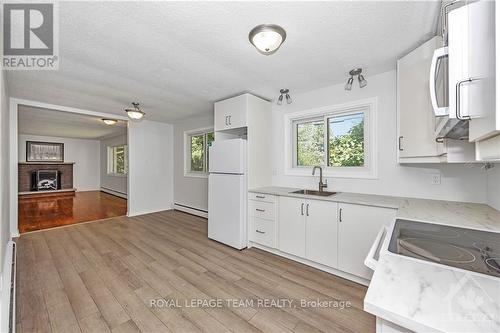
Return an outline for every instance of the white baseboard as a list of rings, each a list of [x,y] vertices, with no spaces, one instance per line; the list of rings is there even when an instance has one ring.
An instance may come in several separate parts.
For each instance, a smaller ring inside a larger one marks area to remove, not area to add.
[[[182,205],[176,204],[174,204],[174,209],[177,210],[205,218],[208,218],[208,212],[204,211],[194,208]]]
[[[122,198],[127,199],[127,193],[119,192],[121,191],[116,191],[112,189],[102,187],[101,186],[100,191],[117,196]]]

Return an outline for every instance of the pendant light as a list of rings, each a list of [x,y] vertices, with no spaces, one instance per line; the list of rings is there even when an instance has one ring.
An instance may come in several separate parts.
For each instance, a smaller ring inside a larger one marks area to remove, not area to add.
[[[134,108],[129,108],[125,109],[125,111],[130,119],[134,121],[139,121],[145,116],[145,112],[142,111],[139,107],[139,103],[137,102],[132,102],[132,104]]]
[[[286,39],[286,31],[281,27],[277,25],[273,24],[263,24],[255,27],[251,30],[248,37],[250,42],[261,54],[265,55],[269,55],[275,53]]]

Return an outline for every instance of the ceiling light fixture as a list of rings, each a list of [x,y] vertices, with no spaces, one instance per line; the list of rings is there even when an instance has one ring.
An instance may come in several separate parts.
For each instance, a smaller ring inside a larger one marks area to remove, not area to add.
[[[135,121],[139,121],[140,120],[145,116],[145,112],[142,111],[139,107],[139,103],[137,102],[132,102],[132,104],[134,108],[129,108],[125,109],[125,111],[130,119]]]
[[[248,37],[250,42],[261,54],[268,55],[275,53],[286,39],[286,31],[281,27],[277,25],[273,24],[263,24],[255,27],[251,30]]]
[[[361,68],[357,68],[352,70],[349,72],[350,77],[347,82],[345,86],[345,90],[349,91],[351,90],[354,78],[354,76],[358,76],[358,80],[360,88],[362,88],[366,86],[367,84],[367,82],[363,75],[360,73],[362,73],[362,69]]]
[[[115,125],[118,121],[115,119],[102,119],[103,122],[107,125],[112,126],[110,125]]]
[[[289,89],[283,88],[284,89],[280,89],[280,95],[277,100],[277,104],[282,106],[284,97],[285,97],[287,105],[292,103],[292,100],[289,94]]]

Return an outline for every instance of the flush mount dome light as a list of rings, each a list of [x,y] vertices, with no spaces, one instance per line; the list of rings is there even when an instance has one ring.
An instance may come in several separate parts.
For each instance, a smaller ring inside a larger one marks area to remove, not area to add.
[[[277,25],[271,24],[263,24],[255,27],[250,31],[249,36],[249,41],[261,54],[268,55],[275,53],[286,39],[286,34],[285,30],[281,27]]]
[[[118,121],[115,119],[102,119],[103,122],[107,125],[115,125]]]
[[[138,121],[142,119],[144,117],[145,113],[139,107],[139,103],[137,102],[133,102],[132,104],[134,108],[129,108],[125,109],[125,111],[130,119],[133,120]]]

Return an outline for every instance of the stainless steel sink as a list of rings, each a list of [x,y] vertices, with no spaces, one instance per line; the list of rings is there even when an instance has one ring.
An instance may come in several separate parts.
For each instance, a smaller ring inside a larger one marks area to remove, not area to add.
[[[330,196],[336,194],[337,192],[320,191],[314,190],[297,190],[290,193],[299,194],[307,195],[324,196]]]

